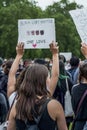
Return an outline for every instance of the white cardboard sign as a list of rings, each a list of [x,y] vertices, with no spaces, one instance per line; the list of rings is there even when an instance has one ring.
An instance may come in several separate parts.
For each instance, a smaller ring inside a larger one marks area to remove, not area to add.
[[[28,49],[32,48],[31,49],[41,48],[43,49],[45,48],[49,48],[49,44],[53,41],[55,42],[55,20],[53,18],[50,18],[46,19],[26,19],[18,20],[18,42],[24,42],[24,48]]]
[[[78,32],[82,41],[83,42],[87,43],[87,8],[83,8],[85,9],[79,9],[73,10],[69,12],[72,17],[75,24]]]
[[[64,56],[66,59],[66,61],[69,61],[71,59],[72,55],[72,53],[70,52],[60,52],[59,54]]]

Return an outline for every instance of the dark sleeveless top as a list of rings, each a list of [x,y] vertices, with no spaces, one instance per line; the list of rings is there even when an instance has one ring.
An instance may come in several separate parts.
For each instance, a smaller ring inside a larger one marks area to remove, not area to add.
[[[78,83],[80,84],[75,84],[77,85],[73,86],[72,91],[72,104],[75,115],[76,115],[76,113],[77,107],[80,101],[82,96],[87,89],[87,83]],[[82,105],[81,105],[79,110],[78,113],[75,123],[75,125],[74,130],[82,130],[86,121],[87,121],[87,94],[84,100],[83,99]]]
[[[39,129],[42,130],[55,130],[56,124],[57,124],[56,121],[53,120],[50,116],[48,112],[47,107],[45,108],[47,109],[45,109],[43,114],[39,123]],[[25,122],[19,119],[15,119],[16,123],[16,130],[25,130],[26,126]],[[33,121],[29,121],[30,124],[34,124],[36,122]]]

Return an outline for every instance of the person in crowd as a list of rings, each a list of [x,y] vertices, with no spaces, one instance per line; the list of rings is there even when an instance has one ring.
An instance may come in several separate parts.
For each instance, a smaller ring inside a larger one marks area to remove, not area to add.
[[[64,55],[59,55],[59,60],[62,60],[64,64],[65,62],[66,64],[66,59]]]
[[[4,64],[3,69],[3,75],[0,79],[0,90],[5,91],[3,92],[7,94],[7,89],[8,77],[9,71],[13,62],[12,60],[9,60]]]
[[[67,90],[67,89],[66,78],[68,82],[68,85],[70,93],[71,93],[71,91],[73,84],[71,81],[70,77],[67,75],[65,68],[64,62],[61,60],[59,60],[59,77],[57,85],[54,93],[53,96],[55,98],[61,103],[64,110],[65,112],[65,94]],[[73,121],[73,113],[72,115],[66,116],[66,120],[68,128],[69,128],[70,123]]]
[[[18,76],[17,81],[16,83],[16,77],[15,77],[20,61],[20,60],[23,56],[24,52],[24,45],[23,43],[19,43],[16,48],[16,50],[17,54],[15,59],[13,63],[9,73],[8,86],[8,91],[7,91],[10,104],[11,106],[11,103],[16,94],[16,90],[17,91],[19,87],[19,83],[21,83],[23,79],[24,78],[22,78],[24,74],[25,72],[25,70],[23,71],[21,75],[22,75],[22,76]],[[58,67],[59,68],[58,53],[55,53],[59,50],[58,49],[56,46],[52,46],[50,49],[52,53],[53,60],[52,71],[51,76],[49,82],[47,82],[47,88],[50,92],[52,96],[55,90],[56,85],[58,80],[59,75],[59,71]]]
[[[64,55],[59,55],[59,60],[63,61],[65,69],[66,75],[69,76],[69,77],[72,83],[72,76],[70,72],[66,69],[66,59]]]
[[[7,95],[7,89],[8,75],[10,68],[12,64],[12,61],[8,60],[4,65],[3,70],[3,72],[1,72],[0,79],[0,123],[3,123],[6,119],[7,114],[9,109],[9,105]]]
[[[70,59],[70,63],[71,67],[68,71],[72,76],[73,85],[78,83],[78,79],[79,71],[79,64],[80,62],[78,57],[74,56]]]
[[[21,125],[23,130],[26,129],[26,119],[30,124],[30,125],[35,123],[34,118],[34,116],[38,117],[39,114],[40,116],[42,105],[48,100],[46,99],[50,99],[50,100],[47,105],[46,109],[45,109],[38,126],[42,130],[46,130],[51,129],[49,130],[54,130],[57,124],[58,130],[67,130],[66,122],[65,119],[63,109],[59,102],[51,98],[51,97],[53,94],[58,78],[58,70],[59,72],[58,65],[58,48],[55,43],[51,43],[50,46],[50,50],[52,51],[53,59],[52,77],[50,79],[48,72],[48,68],[44,65],[35,63],[28,67],[25,72],[24,78],[21,84],[19,84],[19,87],[17,100],[13,106],[10,113],[8,126],[7,129],[8,130],[16,130],[17,127],[20,130],[21,130]]]
[[[3,72],[2,66],[3,62],[3,60],[0,56],[0,73]]]
[[[48,70],[49,70],[49,75],[51,75],[50,66],[49,61],[45,61],[45,59],[38,58],[34,60],[34,63],[42,64],[46,66],[47,66]]]
[[[75,119],[76,117],[75,122],[73,128],[73,130],[83,130],[84,125],[87,120],[87,95],[85,98],[83,102],[82,101],[82,106],[81,104],[79,111],[78,109],[78,114],[77,111],[78,105],[81,99],[81,98],[86,90],[87,90],[87,62],[85,61],[80,65],[79,72],[79,82],[78,84],[73,86],[72,91],[72,104],[75,115]],[[82,53],[85,57],[86,59],[87,57],[87,45],[84,43],[82,43],[81,49]]]
[[[23,63],[23,66],[26,67],[30,65],[31,63],[32,65],[32,59],[25,59]]]

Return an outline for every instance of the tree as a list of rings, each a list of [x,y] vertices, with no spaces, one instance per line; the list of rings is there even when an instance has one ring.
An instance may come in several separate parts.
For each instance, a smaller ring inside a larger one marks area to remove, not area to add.
[[[55,2],[52,6],[48,6],[48,7],[45,11],[47,17],[50,17],[55,18],[56,28],[56,39],[58,42],[60,47],[60,51],[63,52],[71,52],[74,54],[72,55],[76,55],[80,56],[80,38],[77,32],[75,25],[72,20],[71,15],[70,17],[69,11],[74,9],[81,8],[83,7],[79,5],[78,5],[74,2],[71,3],[67,0],[62,0],[59,2]]]
[[[0,18],[1,16],[0,23],[0,56],[3,57],[9,58],[10,57],[14,57],[15,55],[15,47],[17,43],[18,35],[18,19],[28,19],[40,17],[41,13],[40,13],[42,10],[34,4],[34,5],[27,0],[18,0],[20,1],[15,0],[11,1],[12,0],[7,0],[6,2],[5,0],[6,6],[2,6],[0,10]],[[3,54],[3,50],[5,50],[4,52]],[[3,0],[2,3],[4,2]],[[1,6],[1,2],[0,4]]]
[[[74,55],[76,55],[80,56],[80,38],[76,30],[76,28],[71,17],[69,13],[69,10],[77,9],[78,8],[82,8],[82,6],[78,5],[74,2],[70,3],[69,0],[62,0],[59,2],[54,2],[54,4],[50,6],[47,7],[45,11],[42,11],[40,7],[36,6],[36,5],[35,1],[31,2],[28,0],[1,0],[0,3],[0,56],[4,58],[4,57],[7,58],[14,57],[15,55],[15,48],[17,43],[18,37],[18,19],[27,19],[46,18],[55,18],[56,37],[56,39],[58,42],[60,47],[60,51],[65,52],[63,51],[67,52],[71,51]],[[38,49],[36,50],[26,50],[25,53],[24,57],[27,58],[43,57],[44,58],[47,56],[51,57],[50,51],[47,49],[40,50]]]

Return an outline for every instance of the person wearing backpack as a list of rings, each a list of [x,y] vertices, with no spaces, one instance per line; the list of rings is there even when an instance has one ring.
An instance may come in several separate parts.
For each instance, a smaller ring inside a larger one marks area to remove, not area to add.
[[[9,104],[7,94],[7,89],[8,75],[12,62],[13,61],[8,60],[10,61],[8,61],[4,64],[3,71],[4,72],[0,72],[0,121],[2,124],[5,120],[9,109]]]
[[[56,100],[57,98],[57,102],[58,101],[61,103],[65,113],[65,111],[69,111],[65,109],[65,95],[67,91],[67,88],[66,79],[68,84],[70,94],[71,94],[71,90],[73,85],[73,83],[72,83],[70,78],[66,72],[64,63],[61,59],[59,62],[59,73],[60,71],[58,82],[55,90],[53,96]],[[70,114],[70,113],[67,115],[65,115],[66,119],[68,129],[70,124],[73,120],[73,113]],[[71,102],[69,102],[68,106],[67,106],[68,108],[70,103],[71,105]]]
[[[49,73],[47,67],[44,65],[33,63],[35,64],[33,64],[27,68],[25,73],[24,78],[21,84],[19,84],[18,96],[15,103],[12,108],[10,113],[8,126],[7,129],[8,130],[28,130],[32,127],[32,130],[36,130],[37,129],[33,129],[36,124],[36,120],[34,119],[38,119],[42,112],[43,113],[41,117],[40,121],[37,127],[38,129],[39,130],[54,130],[56,126],[57,128],[58,126],[58,130],[67,130],[66,122],[65,119],[63,109],[60,103],[57,101],[51,98],[51,94],[48,88],[51,87],[52,84],[53,85],[50,80],[53,80],[49,78]],[[55,58],[55,62],[56,62],[56,58],[58,58],[58,47],[55,45],[57,44],[52,43],[50,46],[52,52]],[[46,106],[44,110],[43,109],[45,102],[46,104]],[[56,67],[58,68],[58,62]],[[55,81],[52,82],[56,83]],[[49,87],[47,86],[50,85],[50,86]]]

